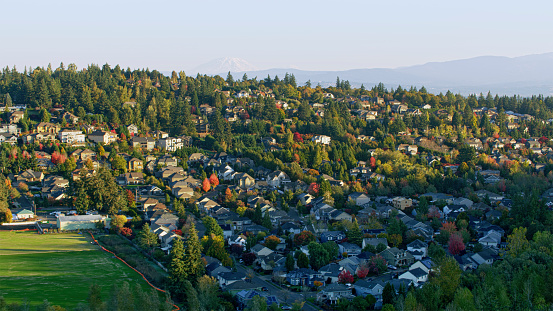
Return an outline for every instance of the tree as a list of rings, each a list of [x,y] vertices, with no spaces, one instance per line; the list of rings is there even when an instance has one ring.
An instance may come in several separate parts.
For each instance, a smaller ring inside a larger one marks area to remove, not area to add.
[[[212,234],[223,237],[224,235],[223,230],[214,218],[210,216],[205,216],[202,220],[203,223],[206,229],[205,234],[205,236],[209,236]]]
[[[456,292],[454,298],[452,302],[449,306],[448,309],[452,310],[475,311],[477,310],[476,306],[475,306],[473,294],[471,292],[468,288],[459,288]]]
[[[338,283],[345,284],[350,284],[354,282],[354,278],[352,274],[347,270],[342,270],[339,275],[338,278]]]
[[[201,256],[201,245],[198,238],[197,231],[193,222],[191,222],[185,234],[186,243],[184,259],[184,266],[186,270],[186,274],[188,275],[188,280],[195,280],[204,272],[204,267]]]
[[[309,260],[306,254],[302,252],[301,252],[297,260],[297,266],[300,268],[309,268]]]
[[[274,235],[269,235],[265,240],[265,241],[264,245],[268,248],[274,251],[280,242],[280,238]]]
[[[389,238],[390,244],[391,242],[393,246],[396,247],[400,246],[402,244],[403,240],[402,236],[398,234],[392,234],[388,236],[390,237]]]
[[[219,305],[218,291],[219,289],[218,282],[212,277],[206,275],[202,275],[198,280],[196,288],[198,299],[202,310],[217,310]]]
[[[363,239],[363,234],[360,229],[358,224],[357,219],[355,219],[352,227],[347,233],[347,235],[348,241],[361,247]]]
[[[374,255],[376,256],[372,256],[369,260],[368,267],[370,273],[377,275],[383,273],[387,271],[387,263],[385,259],[380,255]]]
[[[329,255],[325,248],[320,244],[315,242],[311,242],[308,244],[309,256],[309,262],[311,266],[314,270],[318,270],[322,267],[328,264],[329,260],[330,260]]]
[[[517,257],[529,248],[530,244],[526,237],[527,232],[527,228],[520,227],[514,229],[511,235],[507,236],[507,253],[513,257]]]
[[[211,184],[208,178],[205,178],[202,183],[202,189],[204,192],[208,192],[211,188]]]
[[[217,176],[213,173],[212,173],[209,178],[210,184],[211,184],[213,188],[217,187],[218,184],[219,186],[219,180]]]
[[[242,259],[244,263],[244,265],[249,266],[253,264],[256,258],[256,255],[253,253],[246,253],[242,254]]]
[[[450,238],[448,244],[448,248],[449,252],[453,255],[458,255],[463,251],[465,250],[465,246],[463,242],[463,239],[460,233],[455,233],[450,236]]]
[[[294,270],[295,265],[295,261],[293,256],[290,252],[286,257],[285,266],[287,271],[291,271]]]
[[[364,264],[359,266],[356,272],[356,274],[359,279],[363,279],[367,276],[369,272],[369,268]]]
[[[105,309],[105,305],[101,297],[101,290],[100,286],[96,284],[92,284],[89,288],[89,292],[87,300],[88,304],[89,307],[91,311],[100,311]],[[1,311],[1,307],[0,305],[0,309]]]
[[[138,245],[145,250],[147,250],[152,256],[154,250],[159,244],[158,237],[154,232],[150,231],[150,227],[148,223],[145,223],[141,231],[138,233],[137,238]]]
[[[122,215],[114,215],[111,219],[111,226],[119,232],[123,226],[124,226],[127,221],[127,220],[126,216]]]
[[[327,252],[329,260],[336,258],[339,254],[339,248],[337,244],[333,241],[328,241],[324,243],[322,243],[322,245]]]
[[[188,279],[187,269],[184,265],[184,258],[185,254],[184,243],[180,238],[176,238],[174,241],[170,254],[169,272],[170,278],[172,285],[179,289],[184,285],[184,281]]]
[[[383,303],[384,305],[389,304],[393,304],[394,300],[396,296],[396,292],[393,286],[390,282],[387,282],[384,287],[382,294]]]
[[[312,232],[308,231],[303,231],[299,234],[296,234],[294,237],[294,244],[298,246],[301,246],[309,244],[311,242],[315,241],[316,239]]]
[[[452,300],[455,293],[460,283],[461,275],[461,270],[457,262],[454,258],[449,256],[444,256],[439,262],[437,266],[435,278],[431,278],[431,283],[436,285],[440,288],[442,295],[442,302],[448,302]]]

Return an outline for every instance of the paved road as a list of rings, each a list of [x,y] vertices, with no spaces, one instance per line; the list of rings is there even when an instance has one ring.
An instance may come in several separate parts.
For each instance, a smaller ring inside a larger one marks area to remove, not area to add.
[[[257,281],[263,284],[268,289],[268,293],[277,297],[280,303],[285,303],[290,305],[295,302],[298,301],[298,302],[305,301],[306,298],[311,297],[315,297],[316,293],[314,292],[299,293],[286,290],[279,287],[270,281],[271,277],[270,275],[264,276],[257,275],[253,278]],[[316,311],[320,309],[318,309],[307,303],[305,303],[302,310],[311,311]],[[237,271],[247,274],[249,269],[242,265],[236,264]]]

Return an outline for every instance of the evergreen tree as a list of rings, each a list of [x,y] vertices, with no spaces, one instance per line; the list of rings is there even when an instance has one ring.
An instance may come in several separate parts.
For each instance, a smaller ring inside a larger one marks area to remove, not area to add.
[[[201,245],[198,236],[197,231],[193,222],[192,222],[189,227],[185,235],[186,239],[186,244],[183,261],[184,262],[183,266],[185,270],[188,280],[194,282],[203,272],[204,268],[201,256]]]

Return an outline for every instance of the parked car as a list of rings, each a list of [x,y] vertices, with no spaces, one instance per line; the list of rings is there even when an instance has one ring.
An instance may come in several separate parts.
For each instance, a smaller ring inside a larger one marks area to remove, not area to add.
[[[388,265],[388,267],[387,265],[388,269],[395,270],[397,270],[397,267],[392,265]]]

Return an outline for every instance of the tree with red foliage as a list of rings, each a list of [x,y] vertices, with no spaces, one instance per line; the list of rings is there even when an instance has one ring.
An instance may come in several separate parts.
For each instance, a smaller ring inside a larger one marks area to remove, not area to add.
[[[244,265],[249,266],[253,264],[256,259],[256,255],[253,253],[246,253],[242,254],[242,259],[244,263]]]
[[[299,246],[302,245],[306,245],[313,241],[317,240],[316,239],[313,233],[309,231],[303,231],[299,234],[296,234],[294,237],[294,243]]]
[[[354,278],[352,274],[347,270],[344,270],[339,274],[338,279],[338,283],[345,284],[350,284],[354,282]]]
[[[213,187],[214,189],[218,184],[219,186],[219,180],[217,176],[213,173],[212,173],[209,178],[210,183]]]
[[[320,185],[314,182],[312,183],[311,183],[309,187],[308,192],[313,195],[317,195],[318,194],[320,189]]]
[[[55,165],[59,165],[64,163],[65,162],[67,158],[64,154],[60,154],[59,152],[55,151],[52,154],[51,158],[51,162],[55,164]]]
[[[124,227],[120,229],[121,234],[128,238],[132,236],[133,234],[133,232],[131,228]]]
[[[376,159],[373,157],[371,157],[370,160],[370,165],[373,170],[376,166]]]
[[[369,272],[369,268],[365,265],[360,265],[356,273],[358,278],[361,279],[365,278],[368,274]]]
[[[543,145],[544,144],[549,140],[547,137],[543,136],[542,137],[538,139],[538,142]]]
[[[202,183],[202,190],[204,190],[204,192],[208,192],[211,188],[211,184],[208,178],[205,178]]]
[[[453,255],[459,255],[465,248],[462,237],[460,233],[457,232],[453,234],[450,237],[448,244],[448,248],[449,252]]]
[[[293,140],[296,142],[303,142],[303,139],[300,133],[299,132],[295,132],[293,136]]]
[[[183,234],[182,230],[178,229],[173,230],[174,233],[180,236],[183,236]]]

